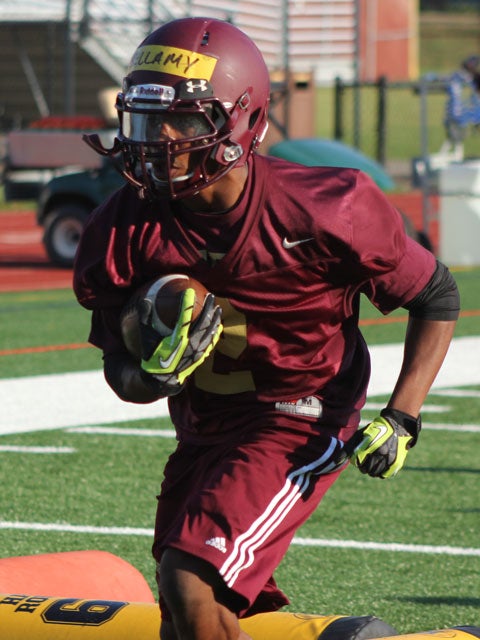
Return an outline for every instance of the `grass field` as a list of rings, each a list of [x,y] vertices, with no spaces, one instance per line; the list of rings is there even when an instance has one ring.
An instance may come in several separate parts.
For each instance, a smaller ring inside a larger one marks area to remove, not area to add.
[[[463,625],[480,625],[480,469],[478,450],[480,435],[480,385],[431,394],[424,409],[425,427],[418,447],[413,450],[402,473],[390,482],[366,478],[350,467],[326,497],[322,505],[300,531],[278,571],[277,580],[291,598],[290,610],[321,614],[376,615],[404,633]],[[154,568],[150,552],[155,503],[164,464],[175,443],[171,437],[152,437],[147,430],[172,428],[167,418],[114,425],[135,428],[134,435],[89,432],[67,428],[0,436],[0,545],[2,557],[82,549],[104,549],[120,556],[140,569],[155,593]],[[4,378],[100,369],[100,356],[96,349],[85,347],[90,316],[77,305],[70,290],[0,294],[0,397]],[[479,269],[455,272],[462,296],[463,315],[457,326],[457,337],[479,335]],[[401,342],[405,329],[404,312],[397,312],[392,323],[372,324],[379,314],[367,304],[361,313],[365,336],[372,345]],[[370,396],[363,418],[373,417],[386,398]],[[32,453],[30,447],[56,447],[58,452]],[[24,397],[24,411],[29,412],[29,397]],[[58,394],[62,394],[62,377],[58,376]],[[51,397],[51,413],[55,415],[55,397]],[[43,531],[40,525],[51,525],[50,531]]]

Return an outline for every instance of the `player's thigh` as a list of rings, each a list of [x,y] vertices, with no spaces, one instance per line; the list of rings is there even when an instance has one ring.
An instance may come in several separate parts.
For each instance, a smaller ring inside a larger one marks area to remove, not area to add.
[[[171,487],[172,494],[163,507],[168,503],[169,509],[160,508],[161,518],[157,519],[156,556],[159,561],[163,547],[173,547],[205,560],[218,570],[227,587],[241,596],[242,602],[251,605],[265,586],[283,557],[297,528],[308,518],[339,473],[335,461],[341,449],[339,442],[328,433],[320,432],[313,435],[300,427],[278,423],[241,436],[233,446],[219,446],[216,452],[212,449],[197,458],[196,475],[184,474],[182,489]]]

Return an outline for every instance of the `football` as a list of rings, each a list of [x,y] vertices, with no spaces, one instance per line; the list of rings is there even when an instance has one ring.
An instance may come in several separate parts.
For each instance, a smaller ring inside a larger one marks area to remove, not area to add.
[[[155,330],[162,336],[170,335],[175,326],[180,310],[183,291],[188,288],[192,288],[195,292],[195,298],[192,321],[196,320],[202,311],[205,298],[208,293],[207,289],[198,281],[183,274],[170,274],[151,281],[142,286],[134,293],[121,312],[120,324],[123,341],[130,354],[140,361],[141,357],[141,345],[139,315],[145,300],[151,302],[152,312],[152,318],[151,323]]]

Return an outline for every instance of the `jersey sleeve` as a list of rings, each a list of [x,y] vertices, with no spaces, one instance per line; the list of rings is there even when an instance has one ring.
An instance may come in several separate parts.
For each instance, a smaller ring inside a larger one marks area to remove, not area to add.
[[[370,300],[383,314],[387,314],[394,310],[407,304],[419,293],[423,290],[430,280],[435,270],[436,263],[434,255],[411,238],[407,236],[405,240],[405,250],[395,269],[368,281],[363,291]]]
[[[128,189],[124,187],[94,211],[89,218],[80,239],[75,262],[73,276],[73,289],[80,304],[88,309],[115,307],[121,305],[124,298],[122,290],[131,285],[133,274],[131,255],[131,244],[126,233],[127,225],[117,223],[122,216],[122,209],[129,211],[130,206]]]
[[[73,278],[73,288],[78,301],[84,307],[92,311],[89,341],[106,353],[117,352],[125,349],[121,335],[119,321],[121,310],[130,296],[139,276],[139,261],[135,256],[140,253],[130,235],[134,225],[129,222],[129,216],[134,216],[138,209],[138,199],[132,199],[131,189],[127,186],[119,190],[92,213],[82,234],[76,256]]]
[[[351,200],[348,206],[350,223],[349,253],[344,258],[341,268],[343,277],[351,283],[350,292],[362,291],[383,314],[387,314],[412,300],[426,285],[434,273],[436,264],[434,255],[406,234],[404,221],[399,211],[390,203],[385,195],[368,176],[359,171],[355,188],[352,192]]]
[[[113,353],[126,352],[126,348],[121,335],[120,326],[118,321],[121,313],[121,308],[113,308],[106,310],[94,310],[92,313],[91,325],[89,337],[89,342],[103,351],[104,355]]]

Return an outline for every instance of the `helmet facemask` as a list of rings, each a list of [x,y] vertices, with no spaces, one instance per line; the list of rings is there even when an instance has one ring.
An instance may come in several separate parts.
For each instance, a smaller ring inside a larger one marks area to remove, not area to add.
[[[242,147],[227,142],[231,132],[231,118],[222,103],[215,97],[208,82],[203,80],[182,82],[179,91],[164,85],[134,85],[118,95],[117,103],[120,125],[118,138],[123,156],[127,179],[149,196],[154,197],[167,194],[172,199],[188,196],[215,182],[232,169],[243,154]],[[212,95],[198,99],[184,97],[186,87],[188,91],[192,87]],[[188,154],[188,170],[181,174],[175,172],[180,157],[184,157]],[[175,133],[174,137],[167,134],[172,129]]]

